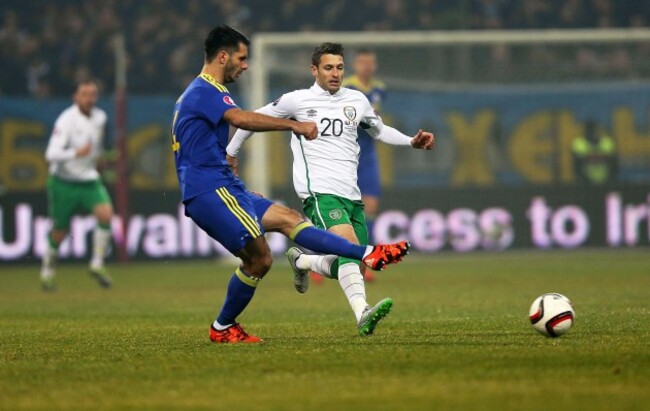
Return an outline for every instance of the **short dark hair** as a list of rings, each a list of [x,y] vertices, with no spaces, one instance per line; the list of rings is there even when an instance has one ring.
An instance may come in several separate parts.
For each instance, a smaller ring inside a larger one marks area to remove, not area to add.
[[[205,58],[207,62],[211,62],[215,58],[219,51],[224,50],[229,53],[233,53],[239,49],[241,42],[248,47],[250,44],[250,40],[240,32],[226,25],[221,25],[212,29],[209,33],[204,43]]]
[[[376,53],[373,49],[367,48],[363,47],[365,48],[361,48],[357,49],[355,54],[358,55],[375,55]]]
[[[313,52],[311,58],[311,65],[318,66],[320,62],[321,56],[325,54],[339,55],[344,58],[344,48],[342,44],[338,43],[325,42],[316,47]]]
[[[81,87],[84,86],[89,85],[93,85],[99,89],[99,86],[97,81],[90,77],[86,77],[79,80],[75,82],[74,91],[74,93],[78,92]]]

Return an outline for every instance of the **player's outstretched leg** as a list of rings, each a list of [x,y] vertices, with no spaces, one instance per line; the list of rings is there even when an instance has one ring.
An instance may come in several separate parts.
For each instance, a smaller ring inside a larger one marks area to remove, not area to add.
[[[358,331],[361,336],[370,335],[373,333],[378,323],[390,313],[393,303],[391,298],[385,298],[372,307],[367,306],[357,324]]]
[[[365,246],[354,244],[343,238],[323,230],[318,229],[307,222],[302,222],[293,229],[289,237],[300,245],[317,253],[327,254],[331,254],[363,261],[367,266],[376,271],[384,269],[386,265],[400,262],[408,253],[410,245],[407,241],[404,241],[393,244],[385,244],[373,246]]]

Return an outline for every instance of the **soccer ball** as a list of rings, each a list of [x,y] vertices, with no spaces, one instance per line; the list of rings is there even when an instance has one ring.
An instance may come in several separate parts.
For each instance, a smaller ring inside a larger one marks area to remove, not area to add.
[[[531,306],[529,313],[529,318],[533,328],[540,333],[548,337],[558,337],[566,333],[572,327],[575,314],[571,301],[563,295],[558,293],[548,293],[542,295],[535,300]]]

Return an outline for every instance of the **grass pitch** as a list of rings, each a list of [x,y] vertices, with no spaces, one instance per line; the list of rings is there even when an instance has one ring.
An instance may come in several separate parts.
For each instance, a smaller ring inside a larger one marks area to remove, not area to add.
[[[370,302],[391,295],[395,308],[372,337],[357,337],[353,316],[337,283],[330,281],[300,296],[292,289],[289,266],[280,258],[259,288],[256,297],[240,319],[248,331],[265,338],[266,344],[221,346],[208,342],[208,326],[220,308],[232,265],[212,262],[135,263],[111,266],[116,287],[109,291],[99,289],[86,273],[85,265],[60,264],[57,293],[45,294],[39,289],[37,267],[0,267],[0,409],[218,409],[293,410],[549,410],[648,410],[650,401],[650,256],[647,249],[637,251],[617,250],[510,252],[498,254],[440,254],[433,257],[410,256],[405,262],[378,274],[378,281],[367,287]],[[534,298],[545,292],[560,292],[572,298],[577,316],[573,329],[560,339],[547,339],[533,331],[527,320],[528,309]]]

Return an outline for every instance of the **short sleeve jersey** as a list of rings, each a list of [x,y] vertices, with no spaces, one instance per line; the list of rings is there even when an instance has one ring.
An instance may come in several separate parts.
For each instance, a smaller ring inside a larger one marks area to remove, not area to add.
[[[298,196],[303,199],[315,194],[333,194],[352,200],[361,200],[361,195],[357,182],[357,171],[360,149],[357,140],[357,128],[371,128],[378,132],[385,126],[365,96],[360,92],[342,87],[334,96],[315,83],[310,89],[297,90],[286,94],[274,102],[257,111],[275,117],[293,118],[299,121],[312,121],[317,123],[319,134],[317,138],[311,141],[293,136],[291,142],[293,157],[293,175],[294,187]]]
[[[216,82],[212,76],[204,73],[198,76],[187,88],[177,101],[175,106],[172,127],[172,147],[174,154],[177,173],[183,201],[188,201],[196,196],[216,189],[237,180],[227,163],[225,147],[228,145],[229,125],[223,118],[224,112],[237,106],[226,87]]]

